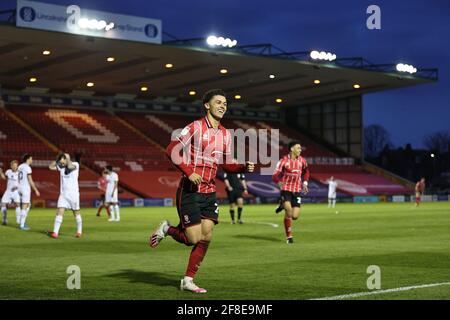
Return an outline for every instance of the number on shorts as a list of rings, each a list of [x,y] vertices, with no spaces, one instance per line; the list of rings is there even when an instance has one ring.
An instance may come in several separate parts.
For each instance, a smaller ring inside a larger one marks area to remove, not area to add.
[[[216,209],[215,208],[215,213],[218,214],[219,212],[219,208],[217,203],[215,203]]]
[[[297,203],[300,204],[301,204],[301,197],[297,197]]]

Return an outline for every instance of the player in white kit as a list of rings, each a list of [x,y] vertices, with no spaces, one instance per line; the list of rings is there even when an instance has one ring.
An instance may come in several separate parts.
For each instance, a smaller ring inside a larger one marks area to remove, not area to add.
[[[18,189],[18,160],[13,160],[10,164],[10,168],[4,174],[2,168],[0,168],[0,177],[5,180],[7,180],[7,186],[5,191],[1,200],[2,221],[2,225],[7,225],[7,205],[11,204],[11,203],[15,205],[16,215],[16,221],[18,225],[20,222],[20,211],[21,213],[20,204],[20,199]]]
[[[31,199],[31,187],[38,198],[40,195],[39,191],[36,187],[34,182],[32,178],[32,171],[31,166],[33,159],[30,154],[25,154],[22,159],[22,164],[19,165],[18,170],[18,182],[19,180],[18,188],[21,204],[21,210],[19,224],[19,229],[25,231],[30,229],[26,224],[26,220],[28,213],[30,209]]]
[[[328,208],[334,208],[336,204],[336,196],[337,182],[335,181],[333,176],[332,176],[327,180],[328,186]]]
[[[107,221],[116,221],[116,222],[120,221],[120,213],[118,197],[118,184],[119,178],[117,173],[113,171],[112,165],[107,165],[106,169],[108,173],[106,177],[107,183],[106,191],[105,196],[105,203],[109,206],[110,210],[110,219]]]
[[[79,162],[72,162],[68,153],[62,153],[57,156],[56,162],[55,160],[49,165],[49,169],[55,171],[59,171],[60,175],[60,193],[57,205],[57,211],[55,219],[53,232],[49,232],[48,235],[53,238],[58,238],[61,225],[63,221],[63,216],[66,209],[72,210],[76,221],[77,229],[75,237],[80,238],[82,234],[82,220],[80,212],[80,199],[78,179],[79,175]]]

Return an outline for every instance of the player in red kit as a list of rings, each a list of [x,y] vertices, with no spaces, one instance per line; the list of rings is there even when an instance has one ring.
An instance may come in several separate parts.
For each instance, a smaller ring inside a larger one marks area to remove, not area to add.
[[[97,183],[97,187],[102,191],[101,198],[101,202],[98,208],[97,215],[99,218],[100,216],[101,212],[103,209],[107,209],[106,210],[109,218],[110,214],[109,208],[105,203],[105,197],[107,182],[106,178],[107,174],[107,171],[103,170],[102,175],[98,180]]]
[[[183,173],[176,195],[176,204],[180,221],[177,227],[171,226],[167,220],[162,221],[160,225],[150,237],[150,246],[155,248],[168,234],[175,240],[188,246],[193,246],[184,278],[181,280],[180,289],[198,293],[205,293],[206,290],[195,285],[193,280],[206,253],[211,240],[214,225],[218,223],[218,205],[216,201],[216,186],[215,181],[218,165],[228,172],[251,172],[255,169],[253,163],[240,164],[232,157],[231,150],[232,138],[230,132],[223,127],[220,122],[227,110],[227,102],[225,92],[219,89],[207,91],[203,98],[203,104],[206,110],[206,116],[187,125],[175,139],[174,138],[165,151],[171,162]]]
[[[288,144],[289,154],[283,157],[278,163],[275,171],[271,179],[280,186],[281,192],[281,203],[285,211],[284,225],[288,244],[293,244],[292,229],[292,220],[297,220],[300,214],[301,196],[300,192],[302,191],[306,194],[308,191],[308,182],[310,174],[306,159],[301,156],[302,149],[300,142],[292,142]]]
[[[421,180],[416,183],[415,188],[415,206],[418,207],[420,203],[421,199],[421,195],[424,193],[425,187],[425,178],[421,178]]]

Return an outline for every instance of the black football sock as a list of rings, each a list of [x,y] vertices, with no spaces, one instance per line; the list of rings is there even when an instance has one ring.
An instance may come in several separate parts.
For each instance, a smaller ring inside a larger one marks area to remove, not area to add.
[[[241,216],[242,214],[243,208],[238,208],[238,220],[241,220]]]
[[[233,209],[230,209],[230,213],[231,219],[233,222],[235,218],[235,213]]]

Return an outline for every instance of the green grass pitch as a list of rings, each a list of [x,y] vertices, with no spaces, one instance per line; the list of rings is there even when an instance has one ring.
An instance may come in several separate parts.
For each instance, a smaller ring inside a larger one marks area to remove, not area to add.
[[[414,208],[412,203],[390,204],[337,204],[338,213],[324,205],[305,204],[302,209],[301,218],[292,225],[296,243],[288,246],[285,242],[282,216],[274,213],[274,205],[254,205],[245,207],[243,217],[244,225],[230,225],[227,205],[221,205],[220,217],[221,223],[216,226],[212,243],[195,281],[210,291],[205,296],[178,291],[179,281],[184,274],[190,249],[168,237],[155,250],[148,247],[148,236],[162,219],[168,219],[173,223],[178,223],[175,208],[125,208],[121,210],[122,221],[118,223],[107,222],[106,216],[99,218],[95,216],[95,209],[83,209],[84,235],[81,239],[74,238],[75,224],[72,213],[66,213],[59,239],[50,239],[43,232],[53,227],[54,209],[31,209],[28,221],[31,230],[26,232],[16,229],[14,211],[9,211],[10,226],[0,228],[0,299],[309,299],[369,291],[365,282],[370,275],[366,272],[368,265],[378,265],[381,270],[381,289],[386,289],[450,281],[450,203],[422,203],[419,208]],[[450,285],[419,289],[360,297],[360,299],[450,299]],[[67,275],[66,270],[70,264],[81,267],[81,290],[69,290],[66,286]],[[278,227],[263,223],[277,223]]]

